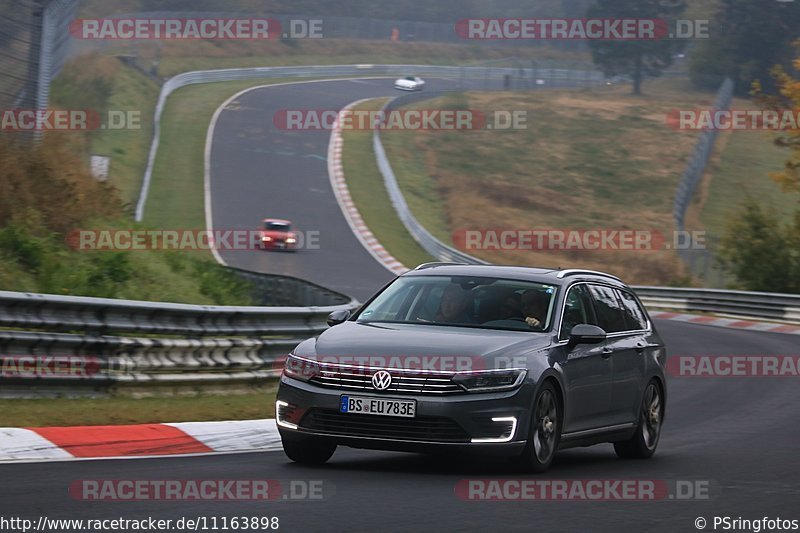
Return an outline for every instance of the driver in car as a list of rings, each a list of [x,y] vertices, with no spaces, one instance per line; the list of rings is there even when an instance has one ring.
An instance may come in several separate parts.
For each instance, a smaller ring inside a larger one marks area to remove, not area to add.
[[[467,313],[468,301],[468,293],[459,286],[454,284],[448,286],[445,290],[442,296],[440,307],[435,319],[437,322],[454,323],[465,323],[469,322],[469,317]]]

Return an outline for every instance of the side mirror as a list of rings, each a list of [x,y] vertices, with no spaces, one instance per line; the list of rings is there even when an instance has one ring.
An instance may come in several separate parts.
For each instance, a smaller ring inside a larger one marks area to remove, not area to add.
[[[601,328],[597,326],[588,324],[577,324],[572,328],[567,345],[570,349],[580,344],[597,344],[603,342],[607,337],[607,333]]]
[[[344,309],[340,310],[334,311],[327,316],[327,321],[328,326],[334,326],[342,323],[349,319],[351,315],[351,311]]]

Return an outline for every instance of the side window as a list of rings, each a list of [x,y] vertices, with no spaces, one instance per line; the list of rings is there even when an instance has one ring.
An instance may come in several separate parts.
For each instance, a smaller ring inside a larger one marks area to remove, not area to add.
[[[633,295],[625,291],[618,291],[623,307],[627,329],[632,330],[642,330],[647,328],[647,320],[646,315]]]
[[[616,290],[610,287],[595,285],[590,285],[590,291],[593,298],[596,311],[600,327],[604,329],[607,333],[621,332],[626,330],[625,314],[616,294]]]
[[[573,285],[567,294],[561,328],[559,334],[559,338],[563,340],[568,338],[571,330],[576,324],[590,324],[597,325],[597,321],[595,317],[591,302],[586,285]]]

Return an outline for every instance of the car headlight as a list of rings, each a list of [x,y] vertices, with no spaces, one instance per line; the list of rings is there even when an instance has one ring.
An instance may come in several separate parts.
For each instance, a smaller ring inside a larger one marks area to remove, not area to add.
[[[272,241],[272,238],[268,236],[264,236],[263,235],[262,240],[266,242]]]
[[[288,377],[306,382],[319,374],[319,364],[314,361],[297,357],[291,354],[289,354],[285,362],[283,374]]]
[[[288,243],[296,243],[296,238],[292,237],[288,237],[285,242]]]
[[[488,371],[480,372],[458,373],[452,378],[454,382],[458,384],[469,392],[497,391],[514,389],[520,386],[524,380],[527,373],[527,369],[506,369],[508,370]]]

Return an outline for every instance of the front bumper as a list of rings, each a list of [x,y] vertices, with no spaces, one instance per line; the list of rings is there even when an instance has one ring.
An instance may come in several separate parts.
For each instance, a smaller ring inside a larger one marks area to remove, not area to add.
[[[517,390],[503,392],[439,395],[384,393],[366,391],[357,393],[324,387],[283,376],[277,396],[276,417],[282,438],[320,437],[344,446],[394,451],[431,452],[456,450],[471,451],[495,455],[518,455],[525,445],[528,432],[529,408],[532,402],[532,388],[525,384]],[[340,396],[346,395],[417,400],[415,418],[401,418],[375,415],[345,414],[339,413]]]
[[[284,241],[265,241],[261,240],[261,248],[267,250],[282,250],[293,251],[297,248],[295,243],[288,243]]]

